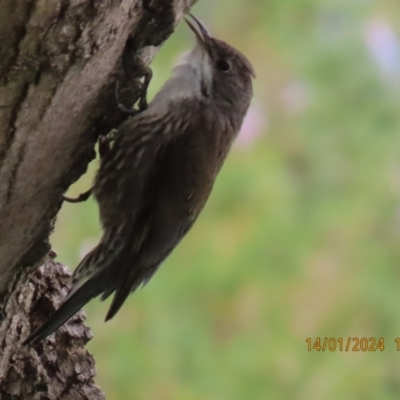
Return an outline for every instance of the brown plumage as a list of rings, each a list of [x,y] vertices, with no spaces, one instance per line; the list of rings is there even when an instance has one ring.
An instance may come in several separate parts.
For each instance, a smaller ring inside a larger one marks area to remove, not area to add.
[[[102,295],[102,300],[115,292],[106,320],[114,316],[128,296],[141,284],[145,284],[192,226],[207,201],[218,173],[247,112],[252,95],[251,78],[255,76],[250,62],[238,51],[224,42],[212,38],[201,23],[193,17],[197,24],[197,30],[191,22],[187,22],[197,38],[197,45],[181,64],[176,67],[172,75],[145,111],[125,121],[119,128],[112,148],[104,155],[94,183],[93,192],[98,203],[104,234],[100,242],[80,263],[73,276],[71,290],[62,306],[38,329],[25,342],[41,340],[60,326],[93,297]]]

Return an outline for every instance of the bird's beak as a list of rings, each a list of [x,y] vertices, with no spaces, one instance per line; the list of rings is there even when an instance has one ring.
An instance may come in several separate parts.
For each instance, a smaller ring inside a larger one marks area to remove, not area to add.
[[[211,54],[211,45],[210,43],[211,37],[208,31],[201,21],[198,19],[193,15],[189,13],[188,15],[194,20],[197,25],[197,29],[189,20],[185,18],[185,21],[194,33],[198,42],[206,51],[210,56]]]

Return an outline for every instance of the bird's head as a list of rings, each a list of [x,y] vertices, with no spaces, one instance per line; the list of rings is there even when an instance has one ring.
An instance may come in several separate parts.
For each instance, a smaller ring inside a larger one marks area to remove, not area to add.
[[[186,18],[186,22],[194,33],[197,41],[195,48],[187,55],[186,62],[195,72],[196,88],[198,95],[213,102],[221,103],[236,108],[247,110],[252,96],[252,78],[255,78],[255,72],[249,60],[239,51],[230,45],[223,41],[213,38],[203,24],[193,15],[188,15],[194,20],[194,24]]]

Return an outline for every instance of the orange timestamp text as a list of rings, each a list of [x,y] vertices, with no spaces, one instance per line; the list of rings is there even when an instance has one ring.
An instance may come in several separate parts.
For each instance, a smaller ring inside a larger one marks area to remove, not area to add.
[[[357,337],[349,337],[345,339],[341,337],[337,338],[331,337],[327,337],[323,338],[317,338],[313,340],[310,338],[306,339],[308,352],[313,350],[318,351],[337,351],[368,352],[383,351],[385,348],[385,341],[383,337],[378,339],[373,337],[368,338],[364,337],[361,338]],[[400,351],[400,338],[396,338],[395,342],[397,343],[397,351]]]

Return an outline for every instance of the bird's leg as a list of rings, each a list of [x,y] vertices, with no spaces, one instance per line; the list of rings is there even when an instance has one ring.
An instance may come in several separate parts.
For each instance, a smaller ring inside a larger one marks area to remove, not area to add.
[[[100,135],[98,140],[99,146],[99,150],[100,158],[102,159],[110,150],[111,149],[110,142],[114,139],[112,133],[110,139],[108,136],[104,135]],[[63,196],[63,200],[72,203],[76,203],[86,201],[91,195],[93,190],[92,186],[88,191],[85,192],[80,194],[77,198],[72,198],[65,196]]]
[[[92,186],[88,191],[85,192],[80,194],[77,198],[72,198],[65,196],[63,196],[63,200],[67,202],[74,203],[82,202],[87,200],[91,195],[93,190]]]
[[[141,87],[141,91],[139,103],[139,111],[143,111],[148,108],[147,97],[147,93],[148,87],[152,77],[152,71],[150,67],[144,64],[143,65],[143,73],[144,79]]]
[[[104,158],[106,154],[108,154],[111,148],[110,142],[114,140],[114,137],[113,132],[116,130],[112,130],[107,136],[105,135],[100,135],[98,140],[99,146],[99,151],[100,159]]]
[[[135,115],[139,112],[133,108],[128,108],[123,104],[120,102],[119,95],[119,81],[116,82],[115,94],[117,105],[120,111],[131,115]]]
[[[138,109],[131,108],[127,108],[125,105],[120,102],[119,97],[119,81],[117,81],[116,86],[116,92],[115,94],[118,107],[122,112],[127,113],[131,115],[135,115],[144,110],[147,109],[148,104],[147,101],[147,90],[152,77],[152,71],[150,67],[144,64],[140,67],[142,68],[143,81],[140,85],[140,93],[139,98]]]
[[[139,98],[138,109],[130,108],[125,107],[119,100],[119,81],[116,82],[116,90],[115,94],[118,107],[120,110],[131,115],[135,115],[142,111],[146,109],[148,105],[147,100],[147,90],[152,77],[152,71],[150,67],[145,64],[141,65],[142,70],[143,80],[140,87],[140,94]],[[103,135],[99,136],[99,150],[100,158],[102,158],[109,152],[111,148],[110,143],[114,138],[112,132],[110,137]],[[76,198],[72,198],[65,196],[63,196],[64,201],[75,203],[86,201],[92,194],[93,188],[90,188],[89,190],[81,194]]]

